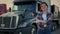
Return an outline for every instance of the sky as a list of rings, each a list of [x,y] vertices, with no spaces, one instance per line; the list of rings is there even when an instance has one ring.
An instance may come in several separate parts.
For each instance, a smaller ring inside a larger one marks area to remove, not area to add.
[[[2,4],[6,3],[7,5],[7,10],[8,8],[13,6],[13,0],[0,0],[0,4]],[[59,12],[60,10],[60,0],[51,0],[51,5],[55,4],[55,5],[59,7]]]

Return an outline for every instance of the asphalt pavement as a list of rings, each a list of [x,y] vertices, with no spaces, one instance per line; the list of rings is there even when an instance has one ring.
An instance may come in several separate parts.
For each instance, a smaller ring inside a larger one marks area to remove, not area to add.
[[[52,34],[60,34],[60,29],[59,27],[56,31],[52,32]]]

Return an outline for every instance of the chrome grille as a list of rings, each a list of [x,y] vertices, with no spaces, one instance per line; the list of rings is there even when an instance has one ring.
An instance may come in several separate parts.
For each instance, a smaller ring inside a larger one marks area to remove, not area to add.
[[[0,29],[13,29],[17,28],[18,21],[18,17],[17,16],[14,16],[10,17],[0,17]]]

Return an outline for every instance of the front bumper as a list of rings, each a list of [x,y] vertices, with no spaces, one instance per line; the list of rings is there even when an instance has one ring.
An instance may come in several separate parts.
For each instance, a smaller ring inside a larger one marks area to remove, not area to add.
[[[0,29],[0,34],[7,34],[5,33],[10,34],[31,34],[30,29],[31,31],[30,27],[26,27],[28,28],[24,28],[12,29]]]

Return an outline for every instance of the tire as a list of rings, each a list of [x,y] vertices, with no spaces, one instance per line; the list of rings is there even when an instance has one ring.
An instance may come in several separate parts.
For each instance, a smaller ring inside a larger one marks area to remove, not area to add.
[[[51,31],[54,31],[55,30],[55,26],[53,24],[51,27]]]
[[[54,32],[55,28],[55,25],[53,25],[52,29]]]
[[[57,25],[55,24],[54,23],[51,27],[51,31],[55,31],[57,29]]]
[[[37,34],[37,30],[35,26],[33,25],[29,27],[31,28],[30,29],[29,34]]]
[[[57,29],[57,25],[55,23],[55,31]]]

